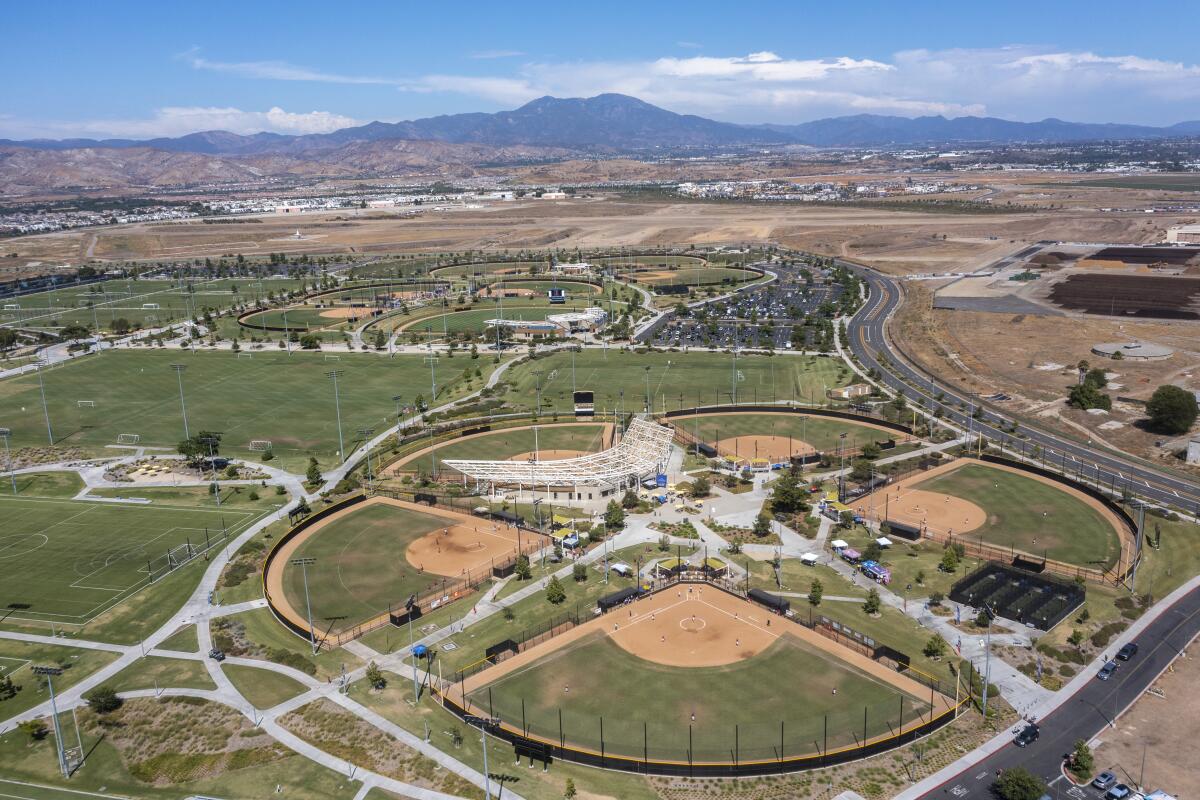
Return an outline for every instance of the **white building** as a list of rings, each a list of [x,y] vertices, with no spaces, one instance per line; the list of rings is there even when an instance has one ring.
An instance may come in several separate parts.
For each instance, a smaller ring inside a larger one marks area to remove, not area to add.
[[[1200,224],[1191,224],[1170,227],[1167,232],[1166,239],[1166,243],[1181,244],[1200,244]]]

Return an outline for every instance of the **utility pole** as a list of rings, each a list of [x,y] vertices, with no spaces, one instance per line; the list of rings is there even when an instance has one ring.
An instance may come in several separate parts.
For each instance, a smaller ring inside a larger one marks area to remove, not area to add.
[[[62,734],[53,686],[52,677],[59,675],[64,671],[59,667],[35,666],[31,669],[34,674],[43,675],[46,679],[49,692],[52,710],[53,725],[56,742],[56,752],[59,765],[62,775],[69,778],[70,775],[65,756],[62,739]]]
[[[5,455],[9,470],[10,479],[14,496],[18,494],[17,486],[15,479],[14,464],[10,452],[10,448],[11,428],[0,428],[0,438],[4,438],[5,450]]]
[[[293,558],[289,563],[292,565],[301,567],[303,576],[303,582],[305,593],[307,616],[310,632],[310,642],[313,654],[316,655],[318,649],[315,637],[315,629],[313,623],[311,604],[307,579],[307,567],[316,563],[316,559],[311,557]]]
[[[45,393],[44,382],[42,375],[42,371],[46,367],[48,362],[44,359],[40,359],[37,363],[36,370],[39,380],[39,385],[44,414],[46,424],[48,433],[49,443],[53,447],[54,440]]]
[[[181,406],[181,413],[185,435],[185,439],[190,439],[182,380],[182,374],[187,369],[186,365],[180,364],[170,364],[171,367],[177,374]]]
[[[438,361],[438,357],[433,354],[432,347],[432,343],[429,346],[429,354],[425,357],[425,361],[429,364],[431,372],[431,394],[429,406],[431,409],[435,404],[437,393],[435,367]]]
[[[328,377],[332,379],[334,391],[335,403],[336,420],[339,444],[339,459],[344,459],[345,455],[342,428],[340,417],[340,401],[338,387],[338,377],[344,374],[344,370],[332,370],[325,373]]]
[[[986,637],[985,651],[985,673],[983,682],[982,699],[982,710],[984,721],[986,722],[988,694],[988,684],[990,680],[990,644],[993,615],[991,608],[985,602],[983,609],[988,617],[988,625]]]
[[[367,446],[366,459],[368,487],[372,485],[374,477],[371,464],[370,437],[375,433],[374,428],[357,428],[357,432]]]

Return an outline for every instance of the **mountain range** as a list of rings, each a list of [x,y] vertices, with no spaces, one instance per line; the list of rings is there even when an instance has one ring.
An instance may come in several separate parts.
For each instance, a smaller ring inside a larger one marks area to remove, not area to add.
[[[541,97],[509,112],[453,114],[392,123],[375,122],[322,134],[288,135],[266,132],[244,135],[223,131],[202,131],[178,137],[143,140],[122,139],[0,140],[0,188],[5,191],[90,186],[158,186],[244,180],[273,176],[328,176],[422,174],[462,175],[479,166],[600,155],[652,153],[683,148],[718,148],[744,146],[873,147],[925,144],[1055,142],[1200,136],[1200,120],[1163,127],[1068,122],[1052,118],[1036,122],[1018,122],[989,117],[900,117],[863,114],[822,119],[795,125],[728,123],[672,112],[623,94],[603,94],[588,98]]]

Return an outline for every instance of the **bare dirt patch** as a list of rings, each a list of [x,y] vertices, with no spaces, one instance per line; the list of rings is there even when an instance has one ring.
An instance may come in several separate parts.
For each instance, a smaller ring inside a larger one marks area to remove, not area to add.
[[[370,312],[364,308],[340,307],[321,309],[320,316],[324,318],[335,319],[354,319],[365,315]]]
[[[765,459],[774,463],[785,462],[793,455],[802,456],[816,453],[815,448],[801,440],[784,436],[768,435],[745,435],[735,437],[723,438],[714,443],[714,447],[720,455],[739,460],[756,460]]]

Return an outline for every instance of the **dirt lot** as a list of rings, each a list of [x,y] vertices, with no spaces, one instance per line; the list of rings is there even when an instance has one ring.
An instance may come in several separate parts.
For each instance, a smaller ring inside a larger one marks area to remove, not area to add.
[[[1195,737],[1200,733],[1200,697],[1193,688],[1200,679],[1200,661],[1193,652],[1190,657],[1177,660],[1172,670],[1167,672],[1151,689],[1163,692],[1161,697],[1147,692],[1120,720],[1116,730],[1107,729],[1098,736],[1102,743],[1095,752],[1096,770],[1112,769],[1121,781],[1134,785],[1141,774],[1143,756],[1145,760],[1145,790],[1161,789],[1178,798],[1200,797],[1200,776],[1193,761],[1196,751]]]
[[[328,212],[302,216],[264,215],[258,224],[206,225],[198,222],[142,223],[16,238],[6,241],[3,264],[83,262],[89,254],[103,260],[217,257],[233,253],[369,253],[475,249],[494,251],[550,247],[634,246],[668,244],[732,244],[766,241],[847,257],[899,273],[959,270],[987,264],[1023,243],[1044,239],[1141,242],[1160,238],[1165,227],[1179,221],[1168,215],[1101,213],[1091,203],[1113,204],[1122,190],[1037,192],[1032,196],[992,175],[964,176],[996,187],[998,198],[1025,204],[1055,202],[1063,208],[1035,213],[1022,209],[1012,214],[922,213],[836,206],[679,202],[668,199],[643,200],[614,195],[551,202],[532,199],[444,213],[409,216],[374,210]],[[288,239],[299,227],[305,239]]]
[[[1016,413],[1037,418],[1075,436],[1103,442],[1112,447],[1183,468],[1183,462],[1171,454],[1184,444],[1147,432],[1138,424],[1145,418],[1142,406],[1118,399],[1126,397],[1145,402],[1158,386],[1169,383],[1200,389],[1200,324],[1184,321],[1115,319],[1104,317],[1056,317],[931,309],[931,297],[936,284],[908,282],[904,287],[907,299],[892,324],[892,337],[907,354],[935,374],[961,388],[986,396],[1002,392],[1014,398],[1001,404]],[[1110,383],[1106,390],[1114,399],[1114,408],[1109,414],[1091,414],[1065,406],[1066,394],[1077,379],[1075,365],[1083,359],[1106,370]],[[1167,360],[1142,362],[1130,360],[1112,361],[1090,352],[1096,343],[1142,341],[1171,347],[1177,351]]]

